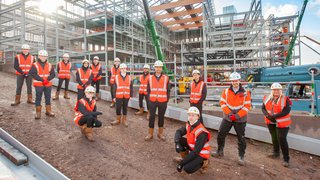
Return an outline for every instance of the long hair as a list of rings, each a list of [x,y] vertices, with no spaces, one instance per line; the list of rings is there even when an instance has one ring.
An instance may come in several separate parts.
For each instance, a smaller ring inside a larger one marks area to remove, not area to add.
[[[271,92],[269,96],[267,98],[265,102],[268,102],[270,100],[274,100],[274,97],[272,89]],[[280,92],[279,98],[276,99],[275,103],[278,103],[278,101],[281,97],[283,94],[281,89],[280,91],[279,94]]]

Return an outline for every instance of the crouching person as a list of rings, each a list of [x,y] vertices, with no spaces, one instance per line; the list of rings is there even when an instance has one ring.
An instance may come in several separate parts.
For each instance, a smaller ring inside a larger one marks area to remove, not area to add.
[[[82,134],[84,134],[89,141],[94,141],[92,129],[94,128],[101,127],[102,124],[97,118],[98,115],[102,115],[102,113],[97,111],[96,102],[96,101],[93,97],[95,92],[95,88],[91,86],[88,86],[85,90],[85,95],[84,97],[77,101],[76,106],[74,110],[76,111],[76,116],[74,119],[75,123],[80,127]]]
[[[181,157],[174,158],[174,161],[178,163],[177,166],[177,171],[180,172],[183,170],[188,173],[193,173],[200,169],[200,173],[205,173],[208,169],[210,153],[210,147],[209,143],[211,136],[208,130],[201,123],[199,119],[200,115],[198,108],[194,107],[190,107],[188,110],[188,121],[186,127],[182,127],[176,131],[175,138],[175,142],[176,152],[179,153]],[[182,137],[186,134],[186,138]]]

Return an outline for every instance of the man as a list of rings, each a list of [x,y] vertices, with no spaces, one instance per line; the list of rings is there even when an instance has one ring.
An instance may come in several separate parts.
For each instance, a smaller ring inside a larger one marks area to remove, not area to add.
[[[134,114],[138,115],[142,115],[144,112],[143,101],[144,97],[146,99],[147,113],[147,119],[149,119],[149,114],[150,116],[149,109],[149,100],[147,94],[147,87],[148,81],[150,77],[149,73],[150,69],[150,66],[147,64],[145,64],[143,68],[143,73],[144,74],[140,75],[140,79],[139,96],[139,111]]]
[[[91,84],[91,86],[95,86],[96,88],[96,101],[98,101],[100,97],[99,90],[100,92],[100,82],[102,78],[101,76],[102,74],[102,68],[99,62],[99,58],[98,56],[94,56],[93,60],[93,64],[92,62],[90,69],[91,68],[93,75],[93,80]]]
[[[22,89],[24,81],[25,79],[27,86],[27,92],[28,96],[27,103],[31,104],[35,104],[32,98],[32,78],[29,74],[29,72],[34,62],[34,58],[30,53],[29,55],[30,47],[28,44],[23,44],[21,48],[22,48],[22,52],[20,54],[16,55],[14,62],[14,68],[16,71],[16,75],[17,79],[16,84],[17,84],[15,100],[11,105],[11,106],[15,106],[19,104],[20,104],[21,94]]]
[[[71,64],[69,61],[69,57],[70,57],[68,53],[65,53],[63,56],[63,60],[58,63],[57,66],[58,79],[59,79],[57,90],[54,98],[52,99],[54,100],[58,100],[59,98],[60,91],[63,83],[63,81],[65,81],[65,85],[64,96],[65,99],[70,99],[70,97],[68,95],[68,87],[71,75]]]
[[[195,107],[190,107],[188,110],[188,121],[186,126],[182,127],[176,131],[175,138],[175,142],[176,152],[179,153],[181,157],[174,158],[174,161],[178,163],[177,168],[178,172],[180,172],[184,169],[188,173],[193,173],[200,169],[200,173],[205,173],[208,169],[210,153],[210,147],[209,143],[211,136],[209,132],[203,125],[199,120],[200,116],[200,111]],[[186,138],[182,137],[186,134]]]
[[[190,107],[193,106],[197,107],[199,109],[200,113],[200,122],[203,124],[202,112],[203,102],[205,99],[207,94],[207,90],[206,85],[204,82],[205,81],[200,80],[200,74],[199,70],[195,70],[192,72],[193,80],[191,84],[190,101],[189,99],[190,105]]]
[[[128,127],[127,118],[127,111],[129,99],[133,96],[133,83],[131,79],[131,76],[127,74],[127,65],[125,64],[121,64],[120,67],[120,75],[116,75],[115,78],[115,82],[113,86],[114,94],[116,94],[116,98],[114,100],[116,103],[116,120],[110,124],[115,125],[120,124],[121,120],[121,114],[123,115],[122,118],[122,122],[125,127]]]
[[[251,106],[251,98],[250,91],[244,89],[240,82],[241,76],[237,72],[233,72],[228,79],[232,82],[231,86],[223,91],[221,97],[220,101],[220,105],[223,111],[223,119],[221,123],[219,128],[217,140],[218,148],[212,155],[214,157],[221,157],[224,155],[223,151],[225,143],[225,139],[228,133],[233,126],[237,134],[238,140],[238,153],[239,157],[238,164],[242,166],[245,165],[244,157],[245,153],[246,146],[245,135],[245,130],[247,119],[248,112]]]
[[[77,100],[80,100],[83,96],[84,98],[84,92],[85,88],[89,86],[91,83],[93,79],[93,76],[92,71],[89,67],[89,61],[86,59],[85,58],[82,62],[82,67],[77,70],[76,75],[76,80],[78,83],[77,90],[78,88],[78,93]]]
[[[54,69],[51,64],[47,61],[48,55],[47,51],[45,50],[40,50],[38,54],[38,56],[39,60],[33,64],[33,65],[30,71],[30,75],[34,78],[33,85],[35,87],[36,93],[36,103],[35,101],[36,107],[36,114],[35,119],[40,119],[41,117],[41,103],[42,95],[44,94],[45,96],[46,112],[45,114],[50,117],[54,117],[55,115],[51,110],[51,98],[52,84],[51,80],[54,79],[55,75]]]
[[[156,112],[158,108],[158,126],[159,128],[157,137],[165,142],[166,139],[163,133],[164,127],[163,129],[164,123],[164,117],[169,99],[170,97],[170,90],[169,77],[166,75],[162,73],[163,64],[160,60],[156,61],[154,65],[155,69],[155,74],[149,77],[149,81],[147,86],[147,90],[149,98],[150,117],[149,120],[149,132],[147,136],[145,138],[146,141],[153,139],[154,125]]]
[[[115,102],[112,100],[115,98],[115,94],[113,94],[114,90],[113,91],[113,86],[115,82],[115,76],[120,74],[120,70],[119,67],[120,63],[120,59],[116,57],[114,60],[114,65],[111,69],[109,76],[109,84],[111,89],[110,90],[112,102],[110,106],[111,108],[115,106]]]

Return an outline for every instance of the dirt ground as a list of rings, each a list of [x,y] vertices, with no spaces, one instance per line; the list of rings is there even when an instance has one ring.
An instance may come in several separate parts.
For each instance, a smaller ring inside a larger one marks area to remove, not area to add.
[[[184,125],[184,123],[167,119],[165,123],[165,132],[168,138],[165,143],[156,138],[149,142],[144,141],[148,125],[144,117],[138,117],[134,115],[135,110],[129,109],[128,116],[129,127],[117,126],[113,127],[109,125],[115,116],[115,109],[109,108],[109,103],[104,101],[98,101],[98,109],[104,113],[100,118],[103,123],[102,128],[93,130],[97,142],[88,142],[81,134],[79,129],[73,122],[73,109],[75,102],[76,94],[71,94],[71,100],[61,99],[52,103],[56,118],[45,117],[43,109],[41,120],[34,120],[35,108],[26,103],[26,95],[22,99],[22,103],[16,107],[9,106],[15,95],[15,76],[0,72],[0,126],[53,166],[72,179],[195,179],[278,179],[320,179],[320,157],[292,150],[290,151],[291,159],[290,168],[283,168],[281,159],[276,160],[265,157],[272,149],[271,145],[247,139],[248,144],[245,159],[247,164],[244,168],[237,165],[237,140],[235,136],[229,135],[226,140],[225,157],[221,159],[210,158],[210,166],[208,172],[203,175],[198,172],[191,175],[184,173],[178,173],[172,160],[177,155],[174,149],[173,137],[176,129]],[[217,131],[211,131],[213,137],[210,143],[214,151],[216,147]],[[24,85],[24,95],[26,90]]]

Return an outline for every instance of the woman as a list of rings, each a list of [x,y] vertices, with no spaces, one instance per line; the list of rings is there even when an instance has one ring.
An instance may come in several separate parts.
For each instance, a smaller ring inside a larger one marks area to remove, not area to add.
[[[93,75],[92,71],[89,67],[89,61],[86,59],[85,58],[82,62],[82,67],[77,70],[76,75],[76,80],[78,83],[77,87],[78,91],[78,95],[77,100],[79,100],[84,96],[84,92],[85,88],[89,86],[91,83],[93,79]]]
[[[278,83],[273,83],[271,87],[271,93],[269,96],[265,96],[263,101],[262,110],[264,117],[265,121],[267,125],[272,138],[273,149],[273,153],[267,157],[274,158],[280,158],[280,147],[282,152],[284,161],[283,164],[284,167],[289,167],[289,149],[287,140],[287,136],[289,129],[289,127],[292,121],[290,115],[291,106],[292,104],[289,98],[282,94],[282,86]]]

